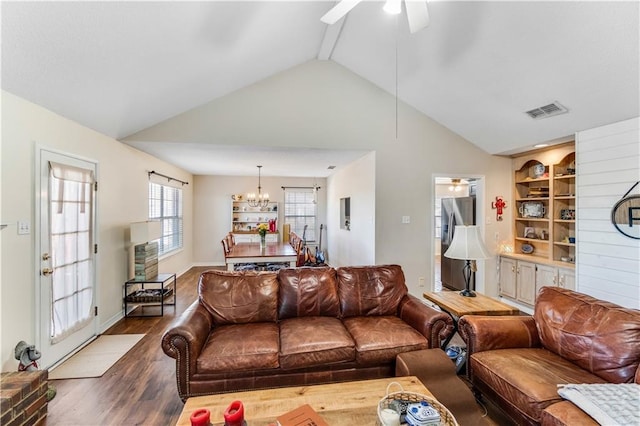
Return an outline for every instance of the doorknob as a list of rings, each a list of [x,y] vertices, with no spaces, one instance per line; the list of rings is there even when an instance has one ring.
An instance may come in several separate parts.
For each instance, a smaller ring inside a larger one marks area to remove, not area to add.
[[[50,257],[49,253],[44,253],[42,256],[42,260],[44,260],[45,261],[50,259]]]
[[[42,275],[47,276],[51,275],[53,274],[54,270],[50,268],[43,268],[41,272]]]

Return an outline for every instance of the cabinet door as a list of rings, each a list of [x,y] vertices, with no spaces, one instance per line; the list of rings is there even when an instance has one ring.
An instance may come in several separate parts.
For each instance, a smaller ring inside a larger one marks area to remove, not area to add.
[[[252,238],[251,234],[235,234],[234,232],[234,238],[237,244],[238,243],[248,243],[252,242]]]
[[[544,286],[550,286],[554,287],[558,285],[557,280],[557,268],[545,265],[537,265],[536,276],[536,297],[540,289]]]
[[[536,264],[528,262],[517,261],[517,276],[516,280],[517,292],[517,300],[532,305],[534,304],[536,292]]]
[[[573,270],[565,269],[558,269],[558,283],[559,287],[565,288],[571,290],[575,290],[575,273]]]
[[[278,234],[267,234],[265,238],[266,242],[278,242]]]
[[[516,299],[516,261],[513,259],[501,257],[500,260],[500,274],[499,278],[500,280],[499,285],[500,291],[500,295]]]

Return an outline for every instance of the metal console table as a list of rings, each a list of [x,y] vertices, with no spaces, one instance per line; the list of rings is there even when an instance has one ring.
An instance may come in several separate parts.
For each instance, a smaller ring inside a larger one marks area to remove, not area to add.
[[[152,279],[140,280],[132,279],[125,282],[124,291],[124,309],[125,317],[148,317],[163,316],[165,306],[175,306],[176,302],[177,284],[177,278],[175,273],[161,273]],[[145,314],[144,310],[156,312],[151,314]],[[138,310],[138,314],[133,313]],[[159,315],[157,312],[159,307]]]

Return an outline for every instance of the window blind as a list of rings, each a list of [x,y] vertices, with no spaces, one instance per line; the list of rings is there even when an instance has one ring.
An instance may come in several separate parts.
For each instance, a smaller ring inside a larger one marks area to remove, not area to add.
[[[182,248],[183,244],[183,198],[182,189],[150,182],[149,185],[149,220],[160,220],[162,224],[162,236],[158,241],[158,252],[159,256],[170,252]]]
[[[298,236],[302,238],[303,234],[307,242],[316,241],[317,203],[316,205],[313,188],[293,189],[289,189],[285,188],[284,193],[285,197],[284,202],[284,216],[285,224],[289,224],[291,231],[295,232]],[[304,231],[305,224],[307,227],[306,234]]]

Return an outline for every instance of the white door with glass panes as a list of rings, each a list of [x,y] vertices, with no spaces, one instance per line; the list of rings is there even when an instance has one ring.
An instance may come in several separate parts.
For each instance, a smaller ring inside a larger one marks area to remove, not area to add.
[[[36,307],[37,322],[36,339],[42,356],[39,362],[42,369],[54,364],[97,335],[95,260],[95,217],[96,195],[95,186],[97,165],[93,162],[39,148],[37,154],[39,176],[37,180],[38,212],[39,221],[36,225],[37,270]]]

